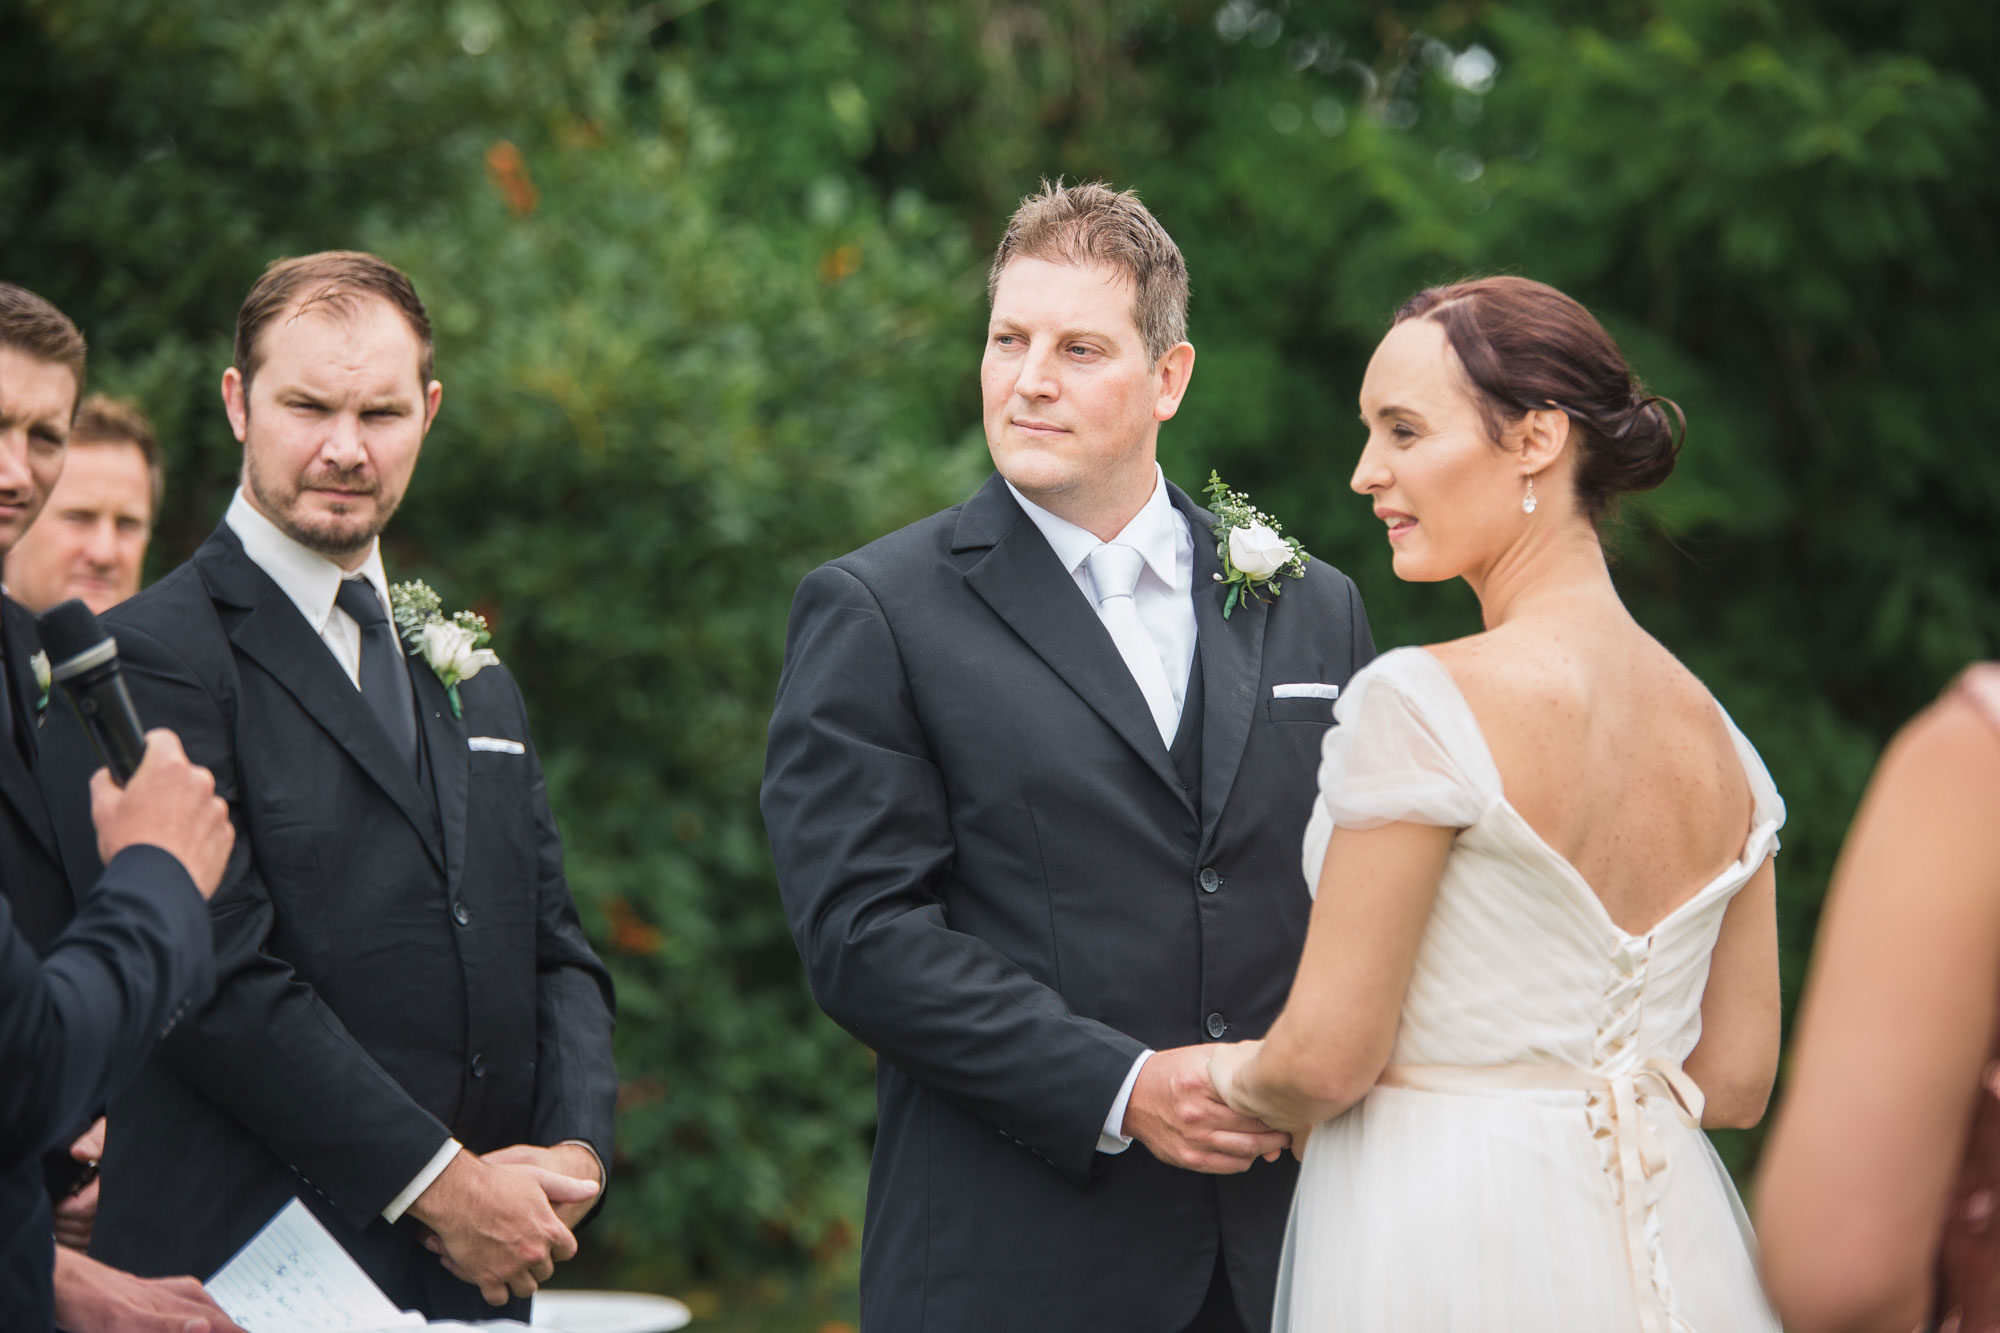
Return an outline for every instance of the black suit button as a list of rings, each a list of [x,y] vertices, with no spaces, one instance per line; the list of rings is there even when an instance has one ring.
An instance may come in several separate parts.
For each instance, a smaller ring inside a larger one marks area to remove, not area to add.
[[[1223,882],[1222,878],[1213,867],[1204,867],[1199,874],[1199,883],[1202,890],[1208,893],[1214,893],[1218,891]]]
[[[1212,1013],[1207,1016],[1205,1027],[1208,1034],[1211,1038],[1220,1039],[1229,1026],[1220,1013]]]
[[[468,906],[462,900],[453,903],[452,915],[457,924],[462,927],[470,925],[472,918],[472,914]]]
[[[470,1064],[471,1075],[476,1079],[483,1079],[486,1067],[483,1054],[475,1053],[472,1057]],[[1216,1021],[1212,1018],[1211,1022]]]

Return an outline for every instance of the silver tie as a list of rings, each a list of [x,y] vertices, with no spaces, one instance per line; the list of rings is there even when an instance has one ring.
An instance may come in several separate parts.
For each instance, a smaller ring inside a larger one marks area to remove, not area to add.
[[[1117,544],[1101,544],[1085,558],[1101,618],[1147,703],[1164,744],[1171,747],[1179,722],[1179,712],[1156,644],[1137,612],[1133,594],[1145,560],[1137,549]]]

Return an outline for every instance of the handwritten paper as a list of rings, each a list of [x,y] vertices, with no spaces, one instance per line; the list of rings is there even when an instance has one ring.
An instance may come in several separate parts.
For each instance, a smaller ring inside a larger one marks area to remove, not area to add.
[[[206,1283],[208,1294],[248,1333],[321,1333],[336,1329],[348,1333],[425,1326],[423,1315],[398,1310],[309,1210],[295,1197]]]

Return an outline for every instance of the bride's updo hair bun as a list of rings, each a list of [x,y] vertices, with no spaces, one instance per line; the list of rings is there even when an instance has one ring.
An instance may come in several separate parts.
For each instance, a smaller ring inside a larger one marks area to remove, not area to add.
[[[1426,317],[1439,323],[1471,382],[1490,433],[1496,441],[1528,411],[1558,407],[1570,418],[1577,454],[1576,491],[1586,513],[1594,522],[1605,516],[1619,495],[1656,488],[1670,476],[1686,434],[1685,417],[1671,400],[1647,393],[1611,336],[1582,305],[1551,286],[1520,277],[1494,276],[1426,289],[1410,299],[1396,313],[1395,324]]]

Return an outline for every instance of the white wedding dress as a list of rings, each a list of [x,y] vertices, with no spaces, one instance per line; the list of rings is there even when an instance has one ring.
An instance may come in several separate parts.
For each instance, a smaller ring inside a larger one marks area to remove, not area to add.
[[[1281,1267],[1275,1325],[1279,1333],[1470,1330],[1486,1333],[1738,1333],[1779,1328],[1758,1290],[1748,1221],[1726,1172],[1696,1121],[1701,1095],[1678,1067],[1698,1042],[1703,988],[1727,904],[1776,848],[1784,807],[1754,748],[1729,724],[1755,798],[1754,827],[1738,861],[1642,936],[1620,930],[1582,877],[1510,806],[1476,719],[1446,669],[1429,652],[1411,647],[1385,654],[1352,679],[1325,744],[1318,804],[1305,841],[1305,874],[1316,887],[1332,828],[1413,821],[1457,828],[1405,1001],[1389,1069],[1363,1102],[1315,1129],[1303,1165]]]

